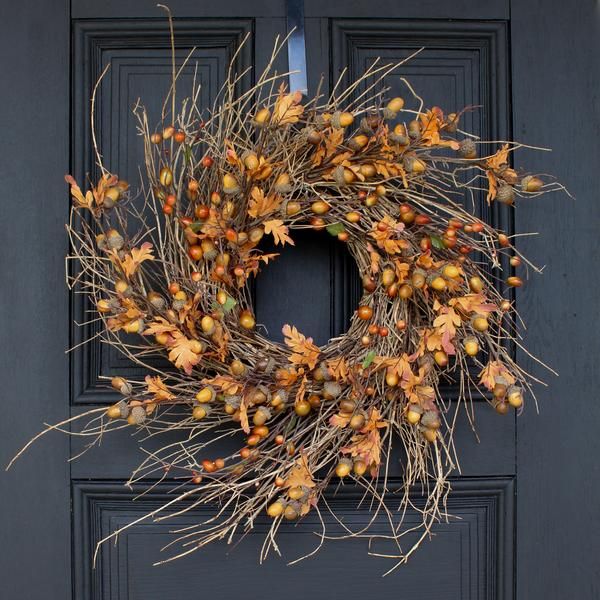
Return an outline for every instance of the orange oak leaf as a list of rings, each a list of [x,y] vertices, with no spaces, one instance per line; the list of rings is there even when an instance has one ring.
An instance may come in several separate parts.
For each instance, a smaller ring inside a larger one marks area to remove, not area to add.
[[[143,332],[143,335],[155,335],[163,333],[167,333],[172,334],[176,332],[181,333],[177,327],[162,317],[157,317],[151,322],[150,322]]]
[[[386,215],[374,228],[369,234],[376,242],[378,247],[381,248],[391,255],[400,253],[409,247],[408,242],[404,239],[398,237],[403,231],[405,227],[403,223],[399,223],[390,217]]]
[[[318,361],[320,353],[320,349],[314,344],[312,338],[307,338],[296,329],[296,327],[285,324],[282,329],[285,344],[293,351],[289,358],[290,362],[297,364],[302,364],[307,365],[310,369],[314,369]]]
[[[504,364],[499,361],[490,361],[482,370],[479,374],[481,384],[489,390],[492,391],[495,385],[497,377],[502,377],[507,381],[509,385],[515,383],[516,379]]]
[[[442,306],[439,310],[439,314],[433,322],[434,326],[441,335],[441,341],[442,347],[447,354],[455,354],[455,348],[452,341],[456,335],[456,327],[460,326],[462,322],[461,318],[452,307]]]
[[[423,145],[428,146],[434,146],[449,147],[455,150],[459,149],[459,144],[454,140],[443,139],[440,134],[440,130],[444,123],[444,116],[442,110],[438,107],[433,107],[432,109],[418,115],[421,122],[421,136],[420,140]]]
[[[281,368],[276,371],[275,377],[280,385],[284,387],[289,387],[293,385],[298,379],[301,374],[295,368],[291,366],[287,368]]]
[[[451,306],[455,306],[464,313],[469,314],[475,313],[478,314],[484,314],[494,312],[498,309],[496,305],[487,301],[487,299],[481,292],[476,294],[469,294],[451,299],[448,303]]]
[[[248,207],[248,214],[252,217],[257,218],[262,217],[271,213],[278,209],[281,203],[281,197],[277,194],[272,194],[265,196],[264,191],[254,185],[250,193],[251,196]]]
[[[298,122],[299,118],[304,113],[304,107],[299,103],[302,99],[302,93],[298,91],[288,94],[284,94],[284,87],[282,86],[279,91],[279,95],[275,103],[273,111],[273,115],[271,119],[271,123],[278,125],[292,124]]]
[[[77,206],[84,208],[92,209],[94,204],[94,197],[91,191],[88,190],[84,196],[80,188],[73,177],[68,173],[64,178],[66,182],[70,185],[70,192]]]
[[[349,374],[349,368],[347,363],[343,356],[338,358],[327,360],[327,366],[333,378],[338,381],[347,381]]]
[[[149,375],[145,376],[145,381],[147,385],[147,392],[153,395],[155,400],[159,402],[172,399],[176,396],[171,393],[166,385],[160,376],[153,377]]]
[[[329,424],[333,427],[345,428],[349,423],[351,419],[352,415],[345,413],[338,413],[331,416],[329,420]]]
[[[127,252],[123,259],[118,259],[121,267],[126,277],[130,278],[144,261],[153,260],[155,258],[152,252],[152,244],[148,242],[144,242],[139,248],[133,248],[128,254]]]
[[[195,353],[192,349],[196,344],[196,340],[189,339],[181,334],[175,338],[170,347],[168,358],[178,368],[183,369],[186,374],[191,375],[193,366],[197,364],[200,360],[200,355]]]
[[[491,169],[500,169],[508,165],[509,145],[505,143],[495,154],[487,158],[485,162],[487,167]]]
[[[379,411],[372,407],[367,422],[361,431],[352,437],[352,443],[348,446],[341,449],[341,453],[349,454],[354,458],[359,458],[363,460],[371,470],[371,474],[375,475],[381,462],[381,451],[382,447],[381,436],[379,430],[388,426],[387,421],[381,418]]]
[[[316,484],[310,469],[305,454],[301,453],[290,470],[285,478],[283,486],[285,488],[299,487],[314,488]]]
[[[283,224],[283,221],[279,219],[272,219],[264,222],[263,224],[265,233],[273,236],[276,245],[281,243],[282,247],[286,243],[293,245],[295,245],[293,240],[288,236],[289,228]]]

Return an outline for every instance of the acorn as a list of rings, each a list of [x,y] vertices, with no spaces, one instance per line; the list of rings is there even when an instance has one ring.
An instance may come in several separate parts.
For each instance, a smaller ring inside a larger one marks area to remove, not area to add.
[[[309,402],[305,400],[301,400],[301,401],[295,403],[294,409],[297,415],[303,417],[309,414],[310,410],[311,410],[311,406]]]
[[[293,502],[288,504],[285,508],[284,512],[284,516],[286,520],[294,520],[298,518],[300,514],[300,506],[297,502]]]
[[[420,174],[424,173],[427,167],[424,161],[420,159],[415,156],[406,156],[404,159],[404,166],[407,171],[414,174]]]
[[[443,368],[447,366],[449,361],[448,356],[446,352],[442,350],[437,350],[434,354],[434,360],[437,365]]]
[[[147,298],[152,307],[159,311],[163,310],[166,306],[166,302],[162,295],[154,291],[150,291],[147,295]]]
[[[351,399],[347,398],[345,398],[339,402],[339,408],[341,412],[350,414],[354,412],[356,408],[357,405],[355,401]]]
[[[123,326],[123,330],[127,333],[137,333],[141,334],[143,332],[145,325],[143,319],[136,319],[127,323]]]
[[[239,322],[242,327],[247,330],[251,330],[255,328],[256,323],[255,319],[251,312],[247,310],[242,310],[239,317]]]
[[[408,134],[410,138],[414,140],[418,139],[421,135],[421,130],[420,125],[418,120],[411,120],[408,125]]]
[[[264,127],[270,121],[271,114],[268,108],[264,107],[258,111],[254,117],[253,122],[255,126],[260,127]]]
[[[364,460],[360,459],[356,459],[353,464],[353,471],[356,476],[361,477],[366,473],[367,469],[367,465]]]
[[[196,393],[195,398],[196,401],[201,404],[206,404],[211,402],[215,399],[216,393],[211,385],[206,386]]]
[[[410,139],[408,133],[404,124],[397,124],[394,128],[392,132],[389,136],[390,140],[395,143],[401,146],[406,146],[410,144]]]
[[[287,216],[293,216],[299,213],[303,209],[300,203],[296,201],[289,201],[284,204],[283,209]]]
[[[383,117],[388,120],[394,119],[403,107],[404,105],[404,99],[400,97],[395,97],[391,99],[383,110]]]
[[[264,356],[257,361],[255,365],[255,370],[258,372],[267,374],[271,373],[275,365],[275,359],[270,356]]]
[[[452,133],[456,133],[458,126],[459,116],[455,113],[449,113],[447,116],[446,126],[445,128],[447,132]]]
[[[335,471],[336,474],[339,478],[343,478],[349,475],[353,468],[353,464],[351,460],[343,457],[337,465]]]
[[[150,135],[150,139],[151,143],[155,144],[159,144],[162,142],[163,138],[163,136],[159,133],[154,133]]]
[[[521,188],[524,192],[528,192],[532,193],[539,192],[542,188],[543,182],[540,178],[533,176],[526,176],[521,181]]]
[[[305,489],[303,489],[303,486],[298,485],[300,486],[295,486],[288,489],[287,493],[289,497],[293,500],[298,500],[302,499],[305,495]]]
[[[106,242],[109,248],[113,250],[119,250],[123,248],[124,243],[124,239],[119,232],[115,229],[109,229],[106,234]]]
[[[311,208],[312,212],[318,215],[322,215],[327,213],[331,207],[328,203],[322,200],[316,200],[311,204]]]
[[[122,415],[120,403],[118,403],[111,406],[106,410],[106,414],[108,418],[113,419],[123,418],[122,417]]]
[[[355,211],[351,211],[347,213],[346,213],[345,217],[348,222],[353,223],[357,223],[360,221],[361,217],[360,213]]]
[[[323,397],[327,400],[332,400],[340,396],[342,392],[342,388],[341,388],[340,384],[335,381],[325,381],[323,388]]]
[[[389,369],[386,371],[385,380],[386,384],[390,387],[396,387],[399,383],[399,377],[397,373],[394,371]]]
[[[271,400],[271,406],[276,407],[281,406],[286,404],[288,397],[287,391],[283,389],[279,389],[272,395]]]
[[[238,193],[240,189],[239,185],[235,177],[229,173],[224,174],[222,179],[223,187],[223,192],[230,195]]]
[[[471,324],[474,329],[479,332],[483,332],[487,330],[489,326],[489,323],[487,317],[483,315],[475,315],[471,320]]]
[[[520,277],[516,276],[510,276],[512,277],[508,277],[506,281],[509,286],[512,287],[520,287],[523,285],[523,281]]]
[[[244,374],[247,370],[245,365],[238,359],[234,359],[230,364],[229,368],[231,373],[235,376],[238,377]]]
[[[103,314],[112,312],[110,301],[106,299],[101,299],[96,303],[96,308],[98,312]]]
[[[202,330],[205,334],[210,335],[215,332],[215,322],[213,318],[209,315],[205,315],[201,320],[201,326]]]
[[[406,284],[402,284],[398,290],[398,294],[400,298],[405,300],[411,297],[413,293],[413,289],[410,285]]]
[[[439,275],[434,274],[427,277],[427,283],[430,288],[438,292],[442,292],[447,288],[447,284],[443,277]]]
[[[369,178],[374,177],[377,173],[376,167],[372,164],[368,163],[360,166],[360,172],[364,177]]]
[[[253,421],[254,425],[258,426],[262,426],[268,421],[271,416],[271,411],[266,407],[260,406],[255,413],[253,417]]]
[[[303,130],[303,134],[305,137],[307,142],[312,145],[317,145],[321,142],[322,138],[321,133],[316,130],[312,128],[306,128]]]
[[[436,430],[441,427],[441,422],[439,416],[437,412],[432,410],[428,410],[423,413],[420,421],[423,426],[427,428]]]
[[[411,277],[411,283],[414,288],[419,289],[423,288],[426,282],[426,272],[420,269],[415,269]]]
[[[106,234],[99,234],[95,236],[96,243],[97,245],[100,250],[105,250],[107,246]]]
[[[146,413],[145,409],[141,406],[136,406],[131,409],[130,415],[129,413],[128,420],[129,424],[134,425],[140,425],[145,422],[146,418]]]
[[[498,401],[494,403],[494,408],[498,414],[503,415],[507,414],[509,410],[509,403],[503,400]]]
[[[358,430],[362,429],[365,425],[366,420],[364,414],[360,413],[352,415],[349,424],[350,428],[354,430]]]
[[[484,286],[483,281],[480,277],[476,276],[474,276],[469,279],[469,286],[472,292],[476,293],[480,293],[483,289]]]
[[[396,274],[394,269],[390,268],[384,268],[381,274],[381,278],[382,284],[386,287],[390,286],[394,282],[396,278]]]
[[[202,406],[195,406],[193,409],[192,414],[192,418],[195,420],[201,420],[205,418],[208,414],[208,410],[206,407]]]
[[[461,273],[460,269],[456,266],[452,264],[446,264],[442,270],[442,274],[445,278],[450,279],[455,279],[459,277]]]
[[[267,507],[267,513],[271,518],[276,518],[282,515],[285,509],[284,503],[279,500],[274,502]]]
[[[349,112],[343,112],[335,111],[331,118],[331,124],[336,128],[344,128],[348,127],[352,124],[354,120],[354,116]]]
[[[466,354],[473,357],[478,353],[479,349],[479,344],[476,338],[472,336],[468,336],[470,337],[465,338],[463,342],[463,346]]]
[[[522,392],[520,388],[516,386],[510,386],[507,391],[507,398],[508,402],[512,407],[516,408],[520,408],[523,403],[523,399]]]
[[[406,414],[406,418],[409,423],[413,425],[417,424],[421,419],[422,413],[423,415],[423,410],[421,406],[417,404],[411,403],[408,407]]]
[[[374,206],[378,203],[378,196],[375,194],[369,194],[365,196],[364,201],[365,206],[366,206],[370,208]]]
[[[438,430],[429,428],[423,428],[422,430],[422,434],[427,441],[431,443],[435,442],[438,436]]]
[[[247,170],[253,170],[257,169],[260,163],[256,153],[249,151],[247,151],[242,154],[242,160]]]
[[[275,182],[274,187],[275,191],[279,193],[286,193],[291,191],[292,187],[290,183],[290,176],[286,173],[281,173],[277,178]]]
[[[111,380],[111,386],[125,396],[132,395],[132,387],[130,383],[122,377],[113,377]]]
[[[509,205],[514,204],[515,196],[514,190],[512,186],[505,184],[501,184],[497,190],[496,196],[496,200],[504,204]]]
[[[477,147],[475,143],[472,139],[465,139],[460,142],[459,146],[458,153],[461,157],[468,159],[473,159],[477,157]]]
[[[357,152],[361,150],[368,144],[369,139],[365,134],[360,134],[351,138],[348,142],[348,147],[354,151]]]
[[[203,253],[204,258],[208,260],[212,260],[217,257],[218,252],[216,247],[213,241],[208,239],[204,239],[201,243],[201,246]]]
[[[179,311],[183,309],[187,302],[187,294],[181,290],[174,294],[174,298],[172,304],[172,306],[175,311]]]

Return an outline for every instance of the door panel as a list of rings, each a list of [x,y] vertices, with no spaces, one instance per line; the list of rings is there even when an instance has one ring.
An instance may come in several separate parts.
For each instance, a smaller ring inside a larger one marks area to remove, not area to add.
[[[591,1],[577,15],[553,0],[512,4],[507,0],[405,3],[394,0],[305,0],[309,92],[315,90],[322,76],[326,92],[345,66],[353,79],[377,56],[392,62],[425,45],[426,50],[388,79],[392,94],[407,95],[399,76],[406,76],[426,102],[451,112],[471,104],[479,107],[464,116],[465,128],[487,139],[518,139],[557,148],[553,154],[523,154],[523,163],[560,175],[579,197],[576,205],[559,196],[512,211],[488,207],[483,198],[474,199],[478,211],[509,232],[541,231],[543,238],[523,238],[522,248],[550,266],[546,278],[536,278],[516,300],[529,328],[528,346],[565,374],[544,392],[541,417],[530,407],[518,421],[519,438],[513,417],[499,418],[484,403],[478,403],[477,428],[481,443],[463,418],[456,435],[461,470],[455,477],[447,511],[460,518],[441,523],[404,568],[381,580],[390,562],[368,555],[367,540],[328,542],[317,556],[290,567],[285,564],[315,547],[319,525],[314,516],[282,531],[283,560],[275,555],[260,567],[257,560],[265,523],[234,546],[216,545],[169,564],[152,568],[174,527],[193,523],[194,512],[177,521],[139,524],[102,549],[96,570],[90,565],[96,542],[169,498],[167,483],[132,501],[145,488],[123,486],[139,459],[138,440],[121,431],[71,464],[65,458],[84,449],[85,440],[54,435],[38,443],[0,482],[4,516],[1,533],[2,598],[140,599],[266,597],[281,589],[287,598],[326,597],[363,598],[367,596],[460,599],[513,599],[576,597],[590,600],[599,594],[594,536],[584,534],[600,527],[594,500],[599,492],[596,471],[598,410],[587,394],[598,387],[595,363],[599,327],[580,317],[596,302],[598,287],[583,257],[599,258],[594,236],[600,221],[589,191],[599,148],[587,133],[599,119],[591,100],[598,80],[591,53],[569,40],[569,36],[598,45]],[[1,113],[8,124],[6,153],[0,171],[2,190],[16,189],[27,204],[7,200],[0,225],[3,242],[0,334],[11,342],[0,363],[5,407],[0,459],[5,461],[45,422],[55,422],[116,399],[99,376],[119,374],[139,378],[140,371],[97,341],[84,345],[66,356],[63,350],[94,334],[93,326],[71,327],[69,317],[84,323],[90,307],[81,295],[69,296],[63,284],[68,200],[61,174],[71,172],[79,179],[95,170],[87,116],[92,85],[108,62],[112,66],[98,95],[97,125],[105,163],[135,185],[140,154],[131,107],[140,96],[157,117],[170,74],[168,27],[162,12],[143,0],[84,0],[36,2],[22,0],[0,17],[10,26],[2,39],[4,90],[14,90],[16,99],[1,98]],[[282,322],[294,322],[320,342],[343,331],[359,297],[352,263],[338,243],[308,235],[258,279],[255,292],[257,315],[275,339]],[[215,96],[235,47],[248,31],[255,35],[238,58],[238,68],[266,63],[275,35],[285,33],[285,1],[199,3],[191,0],[172,0],[179,60],[196,47],[182,85],[188,85],[197,61],[206,105]],[[331,490],[328,499],[346,523],[360,524],[368,518],[351,485]],[[575,105],[592,107],[572,114],[568,131],[584,132],[576,140],[556,124],[568,89]],[[577,409],[579,427],[567,427],[554,401],[564,397]],[[395,460],[391,478],[402,477],[402,460]],[[572,464],[580,464],[587,475],[583,486]],[[281,73],[287,69],[285,52],[277,64]],[[519,354],[521,363],[535,369],[527,355]],[[557,46],[548,51],[546,34]]]

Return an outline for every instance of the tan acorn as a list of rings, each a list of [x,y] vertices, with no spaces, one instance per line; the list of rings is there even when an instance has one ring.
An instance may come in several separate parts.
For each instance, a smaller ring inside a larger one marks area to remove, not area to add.
[[[130,413],[128,417],[128,423],[132,425],[140,425],[144,423],[146,419],[146,410],[141,406],[136,406],[132,408]]]
[[[446,352],[442,350],[437,350],[434,354],[434,360],[437,365],[443,368],[447,366],[449,361],[448,356]]]
[[[271,416],[271,411],[267,408],[261,405],[257,410],[253,416],[253,421],[254,425],[258,426],[262,426],[268,421]]]
[[[114,419],[122,418],[121,413],[121,408],[118,403],[117,404],[110,406],[106,411],[107,418]]]
[[[420,269],[416,269],[411,276],[411,283],[414,288],[419,289],[423,288],[426,282],[426,272]]]
[[[340,478],[343,478],[349,475],[352,470],[353,466],[352,461],[346,458],[342,458],[337,465],[335,471],[336,475]]]
[[[397,115],[397,113],[401,111],[404,106],[404,99],[400,97],[395,97],[390,100],[386,106],[383,111],[383,115],[385,119],[389,120],[394,119]]]
[[[458,154],[462,157],[468,159],[473,159],[477,157],[477,147],[475,142],[471,139],[464,139],[459,145]]]
[[[410,139],[408,133],[404,124],[397,124],[394,128],[392,132],[389,137],[391,141],[402,146],[406,146],[410,144]]]
[[[423,413],[423,409],[420,405],[411,403],[408,407],[406,414],[406,418],[409,423],[414,425],[418,423],[421,419]]]
[[[349,423],[350,428],[354,430],[358,430],[362,429],[365,425],[366,420],[364,414],[358,413],[352,416]]]
[[[242,154],[242,161],[247,169],[252,171],[257,169],[259,166],[259,160],[255,152],[247,151]]]
[[[458,278],[461,274],[460,269],[456,265],[450,264],[446,264],[442,270],[442,274],[445,278],[450,279],[454,279]]]
[[[351,138],[348,142],[348,146],[353,150],[357,152],[361,150],[368,144],[369,139],[365,134],[360,134]]]
[[[295,403],[294,409],[297,415],[303,417],[309,414],[311,410],[311,406],[309,402],[305,400],[300,401]]]
[[[521,188],[524,192],[528,192],[533,193],[538,192],[542,189],[543,185],[543,181],[539,178],[534,176],[527,176],[522,179],[521,184]]]
[[[203,419],[208,415],[208,411],[206,407],[202,406],[195,406],[192,411],[192,418],[195,420],[201,420]]]
[[[201,320],[201,326],[202,330],[205,334],[210,335],[215,332],[215,320],[209,315],[205,315]]]
[[[332,207],[326,202],[322,200],[315,200],[311,205],[311,209],[314,214],[321,215],[326,214]]]
[[[247,370],[246,366],[238,359],[234,359],[230,364],[229,368],[231,373],[235,376],[238,377],[244,374]]]
[[[516,386],[509,386],[507,393],[507,399],[510,405],[515,408],[520,408],[523,403],[523,399],[522,392],[520,388]]]
[[[336,111],[331,118],[331,124],[337,129],[349,127],[354,122],[354,116],[349,112],[342,112]]]
[[[406,170],[411,173],[416,174],[421,174],[425,172],[427,167],[424,161],[414,156],[406,156],[404,159],[404,165]]]
[[[478,353],[479,349],[479,343],[475,337],[470,336],[465,338],[463,342],[463,346],[466,354],[470,356],[474,356]]]
[[[342,389],[339,383],[335,381],[325,381],[323,388],[323,397],[327,400],[332,400],[340,396]]]
[[[476,276],[474,276],[469,279],[469,286],[472,292],[476,293],[480,293],[483,289],[484,286],[483,281],[480,277]]]
[[[514,204],[515,196],[514,189],[511,185],[503,184],[498,187],[496,195],[496,200],[504,204],[509,205]]]
[[[109,229],[106,234],[106,242],[109,248],[113,250],[120,250],[124,245],[124,239],[120,233],[115,229]]]
[[[360,172],[364,177],[369,178],[373,177],[377,174],[377,170],[373,164],[367,163],[360,166]]]
[[[227,194],[235,194],[239,192],[240,188],[238,183],[234,176],[228,173],[223,176],[223,192]]]
[[[212,386],[209,385],[204,387],[196,393],[195,397],[196,401],[202,404],[206,404],[211,402],[215,399],[216,393]]]
[[[98,312],[103,314],[112,312],[112,308],[109,300],[105,299],[101,299],[96,303],[96,308]]]
[[[503,377],[499,376],[494,379],[494,386],[492,392],[494,397],[498,399],[504,398],[507,392],[508,386],[508,381]]]
[[[290,182],[290,176],[286,173],[281,173],[277,178],[275,182],[274,187],[275,191],[279,193],[286,193],[290,192],[292,188]]]
[[[487,317],[483,315],[475,315],[471,320],[471,325],[476,331],[481,332],[487,331],[489,327],[489,323]]]
[[[423,413],[420,421],[423,426],[427,428],[436,430],[441,427],[441,422],[439,416],[437,412],[432,410],[428,410]]]
[[[422,434],[423,436],[428,442],[433,443],[437,440],[438,434],[438,430],[429,428],[423,428],[422,430]]]
[[[161,184],[165,187],[169,187],[173,181],[173,174],[170,168],[164,166],[160,171],[159,176],[159,180]]]
[[[259,110],[254,117],[253,122],[258,127],[264,127],[269,122],[271,115],[269,109],[265,107]]]
[[[507,414],[509,410],[509,403],[503,400],[499,400],[494,403],[494,408],[498,414],[503,415]]]
[[[208,239],[201,240],[201,246],[204,258],[208,260],[214,260],[218,254],[218,251],[213,241]]]
[[[421,135],[421,129],[420,124],[418,120],[411,120],[408,125],[408,134],[410,139],[417,140]]]
[[[394,282],[396,278],[396,274],[394,269],[390,268],[384,268],[381,274],[381,278],[382,284],[386,287],[390,286]]]
[[[356,476],[361,477],[366,473],[367,469],[367,465],[364,460],[360,459],[356,459],[353,464],[353,471]]]
[[[510,276],[512,277],[508,277],[506,281],[509,286],[512,287],[520,287],[523,285],[523,281],[520,277],[516,276]]]
[[[446,290],[447,284],[442,276],[433,274],[427,278],[427,283],[430,288],[438,292],[442,292]]]

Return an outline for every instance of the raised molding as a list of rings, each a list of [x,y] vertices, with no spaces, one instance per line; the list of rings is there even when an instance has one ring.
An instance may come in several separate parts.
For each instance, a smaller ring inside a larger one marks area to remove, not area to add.
[[[174,522],[150,522],[137,525],[122,534],[117,544],[109,543],[102,548],[96,569],[92,569],[91,562],[96,543],[108,534],[173,498],[167,483],[158,484],[134,501],[135,494],[120,481],[77,481],[73,481],[74,580],[75,597],[82,600],[117,600],[129,598],[165,598],[165,589],[148,591],[140,577],[131,580],[140,569],[166,569],[162,574],[156,574],[157,583],[172,577],[185,578],[176,589],[218,585],[218,579],[203,561],[202,552],[210,552],[211,561],[229,560],[229,568],[233,568],[237,556],[244,566],[235,571],[235,577],[247,579],[249,586],[261,582],[261,568],[266,577],[275,569],[294,569],[273,555],[262,568],[257,561],[248,561],[248,554],[257,548],[269,524],[267,520],[258,520],[250,535],[238,544],[202,550],[170,568],[164,566],[152,567],[151,563],[158,558],[157,546],[175,538],[169,533],[173,528],[192,524],[194,514],[206,516],[206,508],[198,508]],[[510,600],[513,596],[513,555],[514,483],[513,478],[464,478],[453,481],[447,508],[457,518],[436,525],[432,539],[424,542],[408,565],[381,583],[382,587],[394,585],[394,577],[407,595],[425,573],[430,572],[431,585],[443,580],[449,587],[446,598],[459,598],[463,600]],[[370,512],[356,507],[362,495],[357,488],[347,485],[329,494],[328,501],[338,516],[355,526],[367,525]],[[350,548],[353,560],[360,561],[360,569],[366,569],[364,561],[370,561],[368,575],[378,577],[390,566],[389,562],[367,556],[367,541],[354,540],[359,546]],[[293,531],[293,541],[320,529],[319,519],[311,513],[300,528],[285,523],[280,532]],[[436,547],[455,552],[460,555],[442,555],[443,565],[436,553]],[[384,533],[386,524],[376,520],[372,533]],[[325,548],[341,546],[346,542],[327,542]],[[324,514],[325,522],[332,527],[336,524],[331,517]],[[408,513],[407,519],[416,523],[417,513]],[[292,549],[283,559],[295,559]],[[415,492],[414,501],[419,504],[419,495]]]
[[[142,86],[145,99],[154,86],[157,94],[150,100],[156,105],[170,82],[170,41],[168,27],[163,19],[104,19],[100,20],[77,20],[73,22],[72,123],[72,172],[81,182],[89,174],[94,181],[99,175],[94,160],[89,123],[89,101],[94,84],[107,64],[111,67],[98,93],[95,125],[100,137],[100,147],[109,169],[134,183],[138,178],[135,123],[131,111]],[[183,83],[192,79],[197,64],[196,77],[203,81],[202,101],[204,106],[211,104],[224,80],[228,65],[242,40],[254,27],[253,19],[187,19],[174,21],[177,40],[177,59],[180,64],[194,47],[194,53],[185,70]],[[115,401],[117,395],[100,380],[100,375],[120,375],[133,378],[143,376],[142,372],[117,351],[94,338],[71,353],[71,400],[73,404],[106,403]],[[91,305],[83,294],[73,294],[71,298],[72,321],[83,323],[89,321]],[[71,347],[77,346],[87,339],[92,339],[98,331],[98,322],[81,327],[74,324],[71,331]],[[251,39],[236,57],[236,70],[241,72],[252,64],[254,52]],[[240,84],[243,88],[250,83],[250,76]]]

